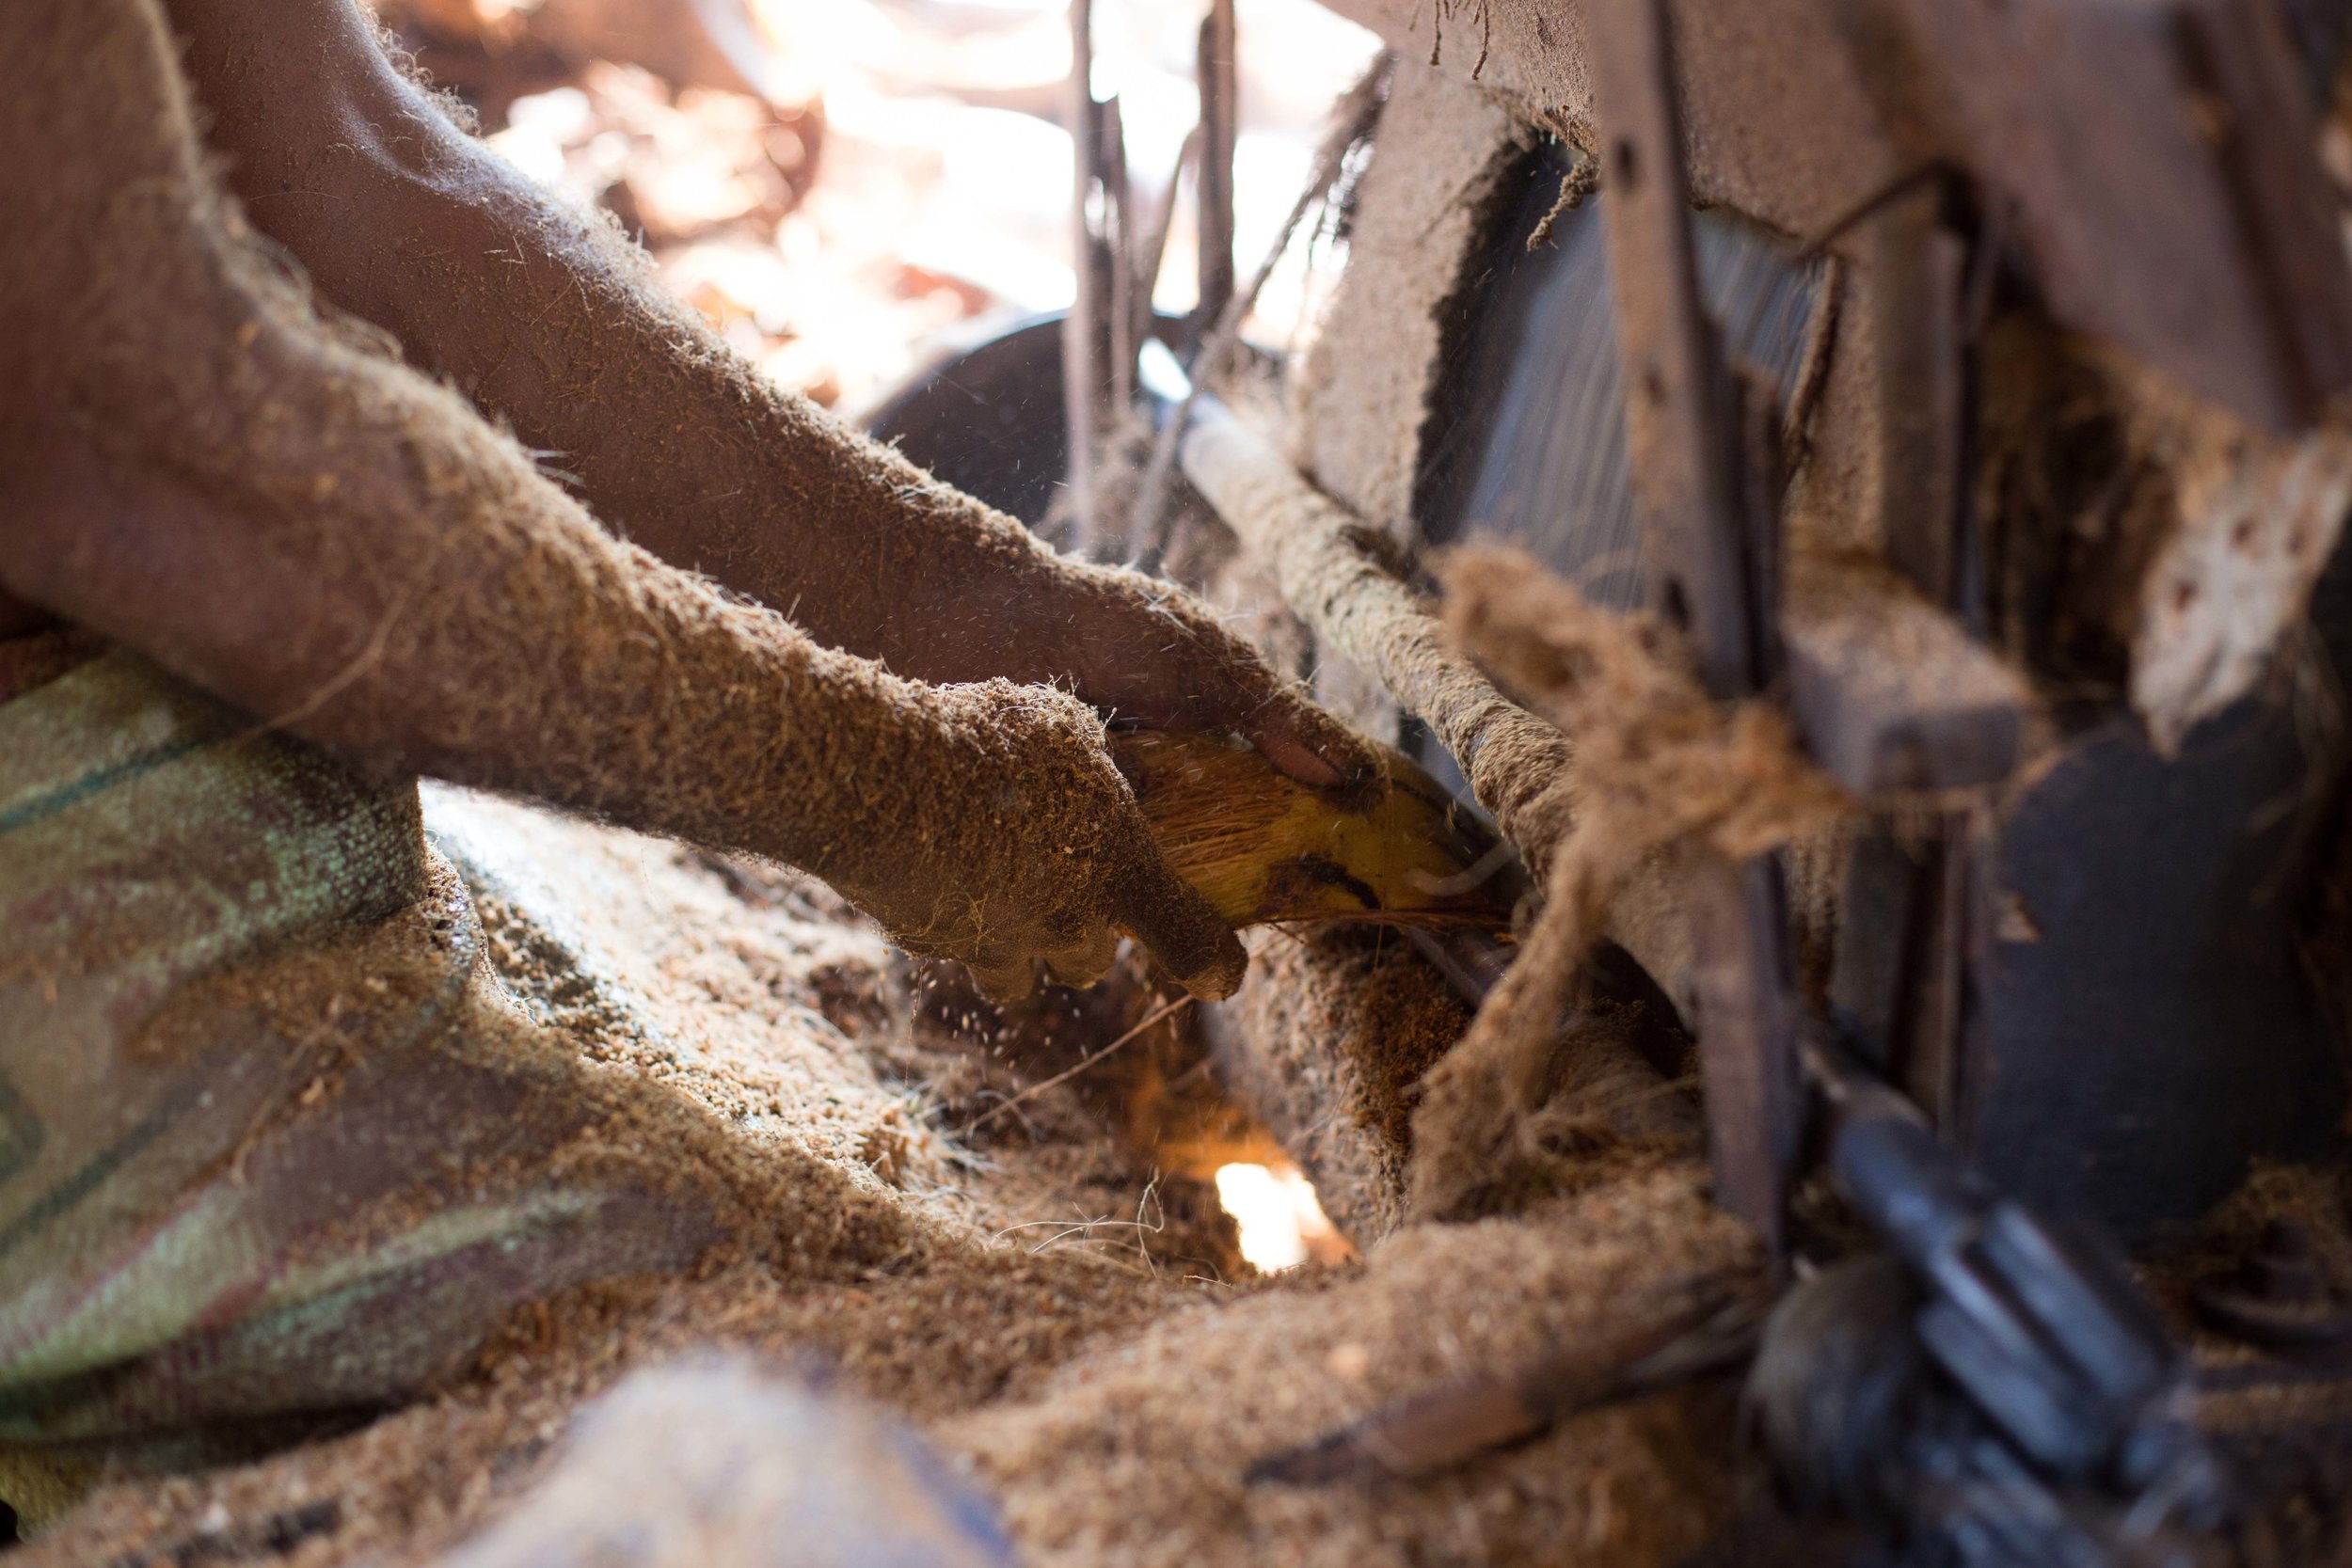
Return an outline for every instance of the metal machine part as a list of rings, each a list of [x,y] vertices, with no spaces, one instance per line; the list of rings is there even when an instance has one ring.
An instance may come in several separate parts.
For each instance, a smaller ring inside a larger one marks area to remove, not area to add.
[[[1809,1507],[1833,1505],[1850,1518],[1871,1521],[1908,1548],[1898,1559],[1991,1568],[2187,1568],[2211,1560],[2210,1534],[2158,1502],[2054,1478],[2024,1458],[1937,1365],[1918,1332],[1923,1290],[1903,1260],[1883,1251],[1848,1258],[1824,1267],[1791,1289],[1768,1319],[1745,1388],[1746,1402],[1792,1498]]]
[[[868,432],[943,481],[1036,528],[1043,522],[1070,463],[1061,362],[1061,311],[994,325],[980,337],[955,344],[869,409],[863,420]]]
[[[1503,179],[1492,217],[1463,287],[1445,309],[1443,343],[1431,406],[1447,411],[1426,444],[1413,508],[1423,541],[1435,546],[1498,536],[1528,547],[1600,604],[1626,609],[1642,602],[1644,563],[1628,472],[1619,357],[1599,194],[1553,220],[1550,239],[1531,250],[1528,245],[1580,156],[1548,139]],[[1759,370],[1785,394],[1796,377],[1820,289],[1821,264],[1794,259],[1788,245],[1732,213],[1694,214],[1692,234],[1702,303],[1722,328],[1729,356]]]
[[[2021,1196],[2078,1209],[2133,1243],[2194,1215],[2235,1187],[2255,1157],[2305,1158],[2332,1146],[2345,1096],[2344,1071],[2298,945],[2298,853],[2328,810],[2328,758],[2286,703],[2258,695],[2206,723],[2174,757],[2159,754],[2127,714],[2073,718],[2050,765],[1983,817],[1977,866],[1959,858],[1936,885],[1946,905],[1964,909],[1963,955],[1936,950],[1930,928],[1941,912],[1915,893],[1916,847],[1867,838],[1856,858],[1904,860],[1868,886],[1850,881],[1836,942],[1833,997],[1854,1042],[1916,1094],[1943,1134]],[[1495,536],[1525,547],[1604,605],[1640,603],[1644,566],[1628,479],[1617,349],[1602,231],[1607,192],[1557,217],[1550,245],[1530,253],[1525,243],[1578,155],[1551,144],[1504,179],[1453,304],[1416,499],[1416,528],[1429,546]],[[1727,354],[1790,386],[1820,293],[1820,275],[1787,243],[1727,211],[1692,214],[1702,305],[1721,326]],[[1935,966],[1944,1036],[1917,1061],[1910,1021],[1894,1009]],[[2345,619],[2352,575],[2338,569],[2323,581],[2312,610],[2324,626]],[[1406,748],[1441,777],[1445,760],[1426,735],[1407,733]],[[1839,326],[1838,342],[1865,326],[1859,317]]]
[[[1836,1261],[1790,1290],[1768,1324],[1748,1389],[1772,1451],[1803,1495],[1895,1523],[1905,1534],[1936,1538],[1968,1568],[2145,1568],[2199,1563],[2233,1504],[2232,1482],[2205,1439],[2190,1426],[2191,1370],[2110,1243],[2090,1229],[2047,1219],[1999,1189],[1936,1139],[1915,1106],[1836,1048],[1814,1039],[1805,1062],[1825,1115],[1827,1164],[1843,1196],[1886,1250]]]

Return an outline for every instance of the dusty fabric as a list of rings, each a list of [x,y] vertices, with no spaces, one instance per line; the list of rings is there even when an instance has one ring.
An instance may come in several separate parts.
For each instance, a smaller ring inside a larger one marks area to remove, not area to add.
[[[1245,1485],[1247,1465],[1398,1398],[1465,1374],[1505,1374],[1566,1342],[1624,1330],[1655,1282],[1743,1264],[1751,1250],[1743,1232],[1704,1205],[1702,1173],[1690,1166],[1626,1169],[1607,1192],[1520,1220],[1405,1232],[1357,1271],[1301,1278],[1229,1301],[1177,1307],[1142,1331],[1097,1320],[1091,1338],[1027,1350],[1011,1388],[943,1419],[940,1394],[850,1360],[846,1377],[930,1413],[924,1423],[995,1498],[1024,1561],[1037,1563],[1201,1563],[1232,1568],[1276,1560],[1470,1565],[1525,1558],[1576,1564],[1667,1564],[1720,1528],[1734,1498],[1736,1423],[1729,1389],[1717,1386],[1577,1418],[1542,1440],[1434,1482],[1376,1492]],[[258,1557],[266,1522],[331,1517],[281,1554],[294,1564],[438,1560],[435,1544],[469,1538],[540,1471],[583,1386],[599,1386],[661,1347],[704,1338],[823,1345],[846,1316],[886,1355],[905,1335],[950,1366],[961,1337],[1022,1316],[1041,1329],[1090,1309],[1067,1267],[1023,1291],[994,1291],[974,1275],[952,1295],[925,1289],[920,1272],[795,1304],[768,1291],[674,1290],[659,1304],[612,1302],[601,1312],[564,1309],[495,1352],[483,1377],[442,1401],[294,1456],[188,1481],[114,1488],[32,1549],[27,1563],[68,1562],[141,1543],[158,1554],[211,1538]],[[946,1402],[974,1398],[960,1380]]]
[[[555,1469],[513,1513],[446,1560],[446,1568],[525,1568],[627,1562],[641,1568],[866,1568],[919,1563],[930,1568],[1010,1568],[1013,1559],[987,1500],[906,1430],[863,1403],[766,1374],[749,1359],[708,1357],[635,1373],[580,1414]]]
[[[889,949],[822,888],[485,798],[435,790],[434,836],[472,883],[472,899],[439,870],[441,942],[474,955],[460,970],[469,1011],[422,1042],[353,1051],[325,1094],[261,1123],[233,1115],[231,1133],[250,1132],[241,1164],[199,1172],[184,1189],[210,1231],[181,1224],[197,1290],[125,1277],[112,1298],[135,1309],[208,1309],[226,1323],[178,1340],[202,1354],[157,1357],[87,1386],[10,1387],[9,1410],[40,1416],[48,1436],[304,1408],[367,1409],[453,1379],[477,1406],[515,1377],[538,1402],[466,1438],[449,1417],[373,1426],[342,1452],[362,1456],[323,1497],[293,1465],[305,1497],[238,1512],[224,1553],[339,1529],[341,1549],[418,1527],[435,1507],[483,1501],[476,1466],[532,1434],[634,1360],[727,1337],[761,1335],[771,1354],[818,1355],[907,1406],[935,1409],[994,1392],[1016,1367],[1136,1313],[1152,1298],[1162,1242],[1178,1257],[1201,1251],[1131,1164],[1097,1175],[1116,1136],[1061,1134],[1061,1169],[1039,1190],[982,1181],[997,1196],[973,1196],[975,1160],[926,1123],[913,1090],[890,1076],[912,1010]],[[268,992],[295,1023],[308,1006],[344,1020],[327,1049],[418,1012],[397,958],[417,941],[403,911],[356,942],[295,942],[290,962],[230,969],[232,984],[304,978]],[[105,1479],[109,1466],[184,1464],[185,1448],[56,1443],[0,1464],[10,1502]],[[531,1371],[552,1338],[590,1351],[559,1381]],[[1148,1233],[1101,1206],[1104,1188],[1150,1207]],[[240,1312],[240,1281],[275,1264],[272,1296]],[[174,1528],[151,1495],[137,1505],[138,1529]],[[287,1148],[302,1155],[307,1185],[287,1194]],[[1072,1117],[1067,1097],[1036,1103],[1044,1125]],[[259,1064],[277,1066],[283,1038],[251,1040]],[[370,1006],[334,1010],[335,985]],[[418,856],[412,798],[405,846]]]
[[[961,1148],[953,1132],[1003,1096],[946,1076],[973,1049],[910,1042],[928,1027],[897,987],[883,945],[809,883],[517,805],[435,787],[426,816],[444,858],[464,868],[503,1016],[529,1038],[555,1037],[633,1132],[600,1126],[596,1148],[660,1149],[660,1106],[685,1107],[689,1126],[727,1129],[718,1168],[771,1176],[742,1223],[695,1267],[585,1285],[515,1311],[469,1364],[441,1365],[428,1399],[363,1428],[255,1464],[149,1479],[101,1465],[66,1481],[102,1490],[29,1548],[27,1563],[200,1554],[209,1561],[432,1561],[492,1527],[549,1466],[573,1409],[629,1370],[712,1342],[829,1368],[849,1385],[918,1418],[975,1464],[1028,1560],[1119,1561],[1190,1542],[1196,1561],[1253,1564],[1289,1543],[1343,1560],[1472,1561],[1543,1543],[1576,1562],[1664,1561],[1709,1529],[1729,1493],[1729,1417],[1719,1393],[1684,1396],[1584,1418],[1541,1445],[1364,1513],[1349,1495],[1235,1492],[1248,1459],[1458,1371],[1505,1370],[1624,1308],[1622,1282],[1745,1255],[1738,1228],[1708,1215],[1691,1166],[1619,1164],[1577,1207],[1391,1243],[1361,1275],[1305,1273],[1226,1307],[1204,1301],[1197,1246],[1181,1241],[1146,1169],[1127,1164],[1094,1196],[1085,1193],[1089,1117],[1133,1120],[1140,1095],[1089,1113],[1083,1079],[1035,1100]],[[697,1159],[685,1148],[652,1160],[670,1191]],[[1392,1132],[1398,1108],[1391,1093],[1365,1110]],[[49,1484],[16,1463],[11,1487]],[[1153,1463],[1168,1441],[1191,1458]]]
[[[70,628],[56,628],[0,639],[0,704],[4,704],[93,659],[104,652],[103,642]]]
[[[0,708],[0,1438],[82,1439],[367,1405],[407,1395],[447,1370],[516,1303],[583,1279],[682,1265],[748,1216],[765,1179],[713,1138],[712,1123],[658,1097],[628,1099],[515,1013],[483,967],[483,938],[453,874],[422,847],[413,789],[367,785],[307,745],[269,734],[122,654],[75,669]]]
[[[1697,1167],[1622,1149],[1592,1163],[1583,1197],[1519,1217],[1393,1236],[1361,1268],[1313,1268],[1246,1288],[1218,1283],[1144,1153],[1119,1153],[1129,1128],[1170,1103],[1178,1084],[1066,1082],[967,1137],[957,1132],[1049,1066],[1087,1053],[1120,1024],[1068,1015],[1063,1043],[989,1036],[991,1012],[964,992],[912,999],[878,938],[815,884],[488,798],[428,788],[425,817],[445,856],[466,869],[501,985],[524,1013],[564,1035],[596,1069],[705,1106],[750,1155],[817,1174],[770,1199],[761,1247],[722,1246],[689,1272],[587,1285],[515,1312],[474,1359],[405,1410],[265,1460],[179,1476],[123,1471],[25,1551],[26,1568],[200,1550],[212,1561],[429,1563],[492,1527],[548,1472],[575,1409],[628,1371],[708,1345],[739,1347],[770,1365],[811,1368],[913,1419],[974,1466],[1026,1561],[1128,1563],[1187,1545],[1212,1568],[1322,1553],[1333,1560],[1472,1565],[1523,1551],[1571,1563],[1665,1562],[1712,1529],[1730,1505],[1734,1420],[1721,1389],[1581,1418],[1543,1443],[1365,1507],[1356,1493],[1262,1492],[1239,1481],[1248,1461],[1458,1372],[1508,1371],[1557,1343],[1613,1330],[1641,1284],[1745,1259],[1745,1233],[1708,1210]],[[1193,1075],[1173,1053],[1156,1072]]]
[[[1555,1179],[1577,1180],[1534,1122],[1551,1073],[1551,1033],[1581,958],[1601,932],[1615,896],[1659,851],[1681,846],[1737,859],[1832,824],[1845,810],[1842,794],[1798,754],[1784,718],[1762,703],[1724,709],[1709,700],[1655,620],[1599,611],[1518,551],[1485,549],[1457,552],[1448,567],[1448,626],[1460,641],[1579,737],[1580,822],[1552,863],[1545,910],[1462,1043],[1428,1079],[1426,1100],[1416,1117],[1415,1212],[1431,1218],[1492,1211]]]

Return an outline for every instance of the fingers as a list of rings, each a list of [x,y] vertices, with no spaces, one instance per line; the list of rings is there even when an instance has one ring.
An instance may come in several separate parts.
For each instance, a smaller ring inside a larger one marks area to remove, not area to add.
[[[1375,754],[1344,722],[1314,703],[1305,688],[1270,666],[1255,646],[1218,623],[1207,608],[1184,595],[1157,608],[1186,627],[1188,649],[1175,674],[1184,682],[1186,720],[1198,727],[1232,729],[1243,735],[1282,772],[1317,790],[1350,789],[1366,785],[1377,777],[1379,767]]]
[[[1370,786],[1379,777],[1380,764],[1375,752],[1341,720],[1310,701],[1301,691],[1277,689],[1236,727],[1274,765],[1290,777],[1317,789],[1348,791]]]
[[[1044,956],[1041,960],[1026,957],[995,959],[980,956],[963,960],[976,987],[988,1001],[1002,1006],[1024,1000],[1036,987],[1038,963],[1041,961],[1053,983],[1075,989],[1089,988],[1103,979],[1117,962],[1120,934],[1105,925],[1087,942]]]
[[[1107,974],[1118,958],[1119,933],[1105,926],[1098,928],[1090,941],[1067,950],[1047,955],[1044,960],[1048,972],[1057,984],[1078,989],[1091,986]]]
[[[1347,789],[1368,784],[1379,775],[1375,752],[1341,721],[1313,703],[1303,687],[1270,667],[1252,643],[1227,628],[1207,607],[1173,585],[1126,572],[1085,567],[1091,596],[1087,609],[1069,623],[1074,644],[1069,671],[1078,695],[1107,714],[1156,727],[1235,732],[1244,736],[1285,774],[1315,789]]]
[[[1130,870],[1117,897],[1114,919],[1152,952],[1165,969],[1198,998],[1216,1001],[1234,993],[1247,969],[1248,956],[1235,934],[1201,895],[1171,871],[1153,850],[1145,849],[1146,858]]]
[[[975,957],[963,960],[976,987],[986,1000],[1001,1006],[1022,1001],[1035,987],[1035,960],[1025,957],[993,961]]]

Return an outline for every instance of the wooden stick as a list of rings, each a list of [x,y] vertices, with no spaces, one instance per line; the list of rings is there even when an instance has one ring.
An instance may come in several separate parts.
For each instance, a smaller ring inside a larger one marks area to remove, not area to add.
[[[1106,264],[1109,295],[1106,306],[1109,356],[1107,407],[1097,412],[1101,430],[1109,434],[1134,404],[1136,355],[1131,193],[1120,100],[1116,94],[1103,104],[1103,196],[1104,222],[1099,253]],[[1101,551],[1115,558],[1124,554],[1123,515],[1096,517]]]
[[[1199,203],[1199,258],[1200,297],[1194,319],[1195,334],[1206,334],[1217,324],[1233,293],[1235,280],[1233,163],[1237,140],[1238,108],[1237,38],[1234,0],[1213,0],[1200,29],[1197,60],[1201,135],[1196,187]]]
[[[1676,104],[1672,36],[1662,0],[1605,0],[1588,13],[1589,39],[1609,196],[1603,207],[1622,358],[1629,474],[1658,609],[1687,630],[1705,687],[1718,699],[1753,695],[1772,678],[1777,652],[1777,600],[1768,594],[1775,548],[1767,487],[1743,482],[1760,456],[1742,450],[1758,421],[1745,420],[1718,333],[1701,307]],[[1786,1244],[1786,1201],[1796,1163],[1803,1106],[1785,892],[1777,862],[1762,856],[1739,863],[1705,851],[1694,856],[1685,889],[1697,960],[1701,1064],[1718,1202],[1756,1229],[1776,1259]]]
[[[1073,297],[1062,332],[1064,397],[1069,452],[1067,472],[1074,542],[1084,551],[1093,541],[1093,494],[1097,459],[1094,388],[1099,376],[1096,327],[1104,303],[1095,267],[1096,239],[1088,210],[1101,173],[1099,116],[1091,87],[1091,0],[1068,0],[1073,55],[1067,102],[1074,162],[1071,228]]]
[[[1131,537],[1136,542],[1138,568],[1154,571],[1165,546],[1163,522],[1181,443],[1198,399],[1224,374],[1240,341],[1241,326],[1305,216],[1339,179],[1348,150],[1369,135],[1385,99],[1394,57],[1384,53],[1335,104],[1332,122],[1290,214],[1247,287],[1231,297],[1215,327],[1200,345],[1190,366],[1191,390],[1160,428],[1136,493]]]
[[[1539,1434],[1573,1415],[1722,1371],[1750,1355],[1762,1321],[1760,1295],[1753,1281],[1723,1275],[1682,1281],[1626,1308],[1621,1328],[1588,1341],[1561,1347],[1507,1373],[1455,1380],[1386,1405],[1302,1447],[1262,1459],[1247,1473],[1249,1481],[1306,1485],[1348,1480],[1425,1480]]]
[[[1186,134],[1170,174],[1166,192],[1134,251],[1134,295],[1136,313],[1135,338],[1138,347],[1151,335],[1155,319],[1152,302],[1183,183],[1197,163],[1202,130],[1197,122]]]

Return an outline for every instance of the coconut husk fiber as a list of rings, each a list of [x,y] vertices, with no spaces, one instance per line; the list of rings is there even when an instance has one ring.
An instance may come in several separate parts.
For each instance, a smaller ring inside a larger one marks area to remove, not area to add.
[[[1295,935],[1279,930],[1252,935],[1252,971],[1240,994],[1210,1014],[1213,1058],[1234,1098],[1271,1131],[1313,1183],[1321,1205],[1338,1230],[1361,1249],[1409,1222],[1413,1122],[1428,1073],[1462,1037],[1472,1011],[1433,965],[1395,930],[1343,927]],[[1586,997],[1565,1016],[1553,1037],[1529,1134],[1557,1157],[1555,1189],[1607,1178],[1629,1149],[1659,1154],[1697,1148],[1697,1104],[1687,1082],[1664,1078],[1650,1058],[1689,1047],[1670,1017],[1651,1016],[1652,1004],[1629,999],[1629,987],[1609,986],[1617,995]],[[1512,1194],[1521,1203],[1548,1190],[1536,1184]]]
[[[977,999],[928,1002],[880,939],[817,884],[480,796],[431,790],[425,821],[481,906],[499,979],[520,1009],[617,1074],[707,1107],[733,1138],[792,1150],[884,1224],[803,1252],[798,1263],[723,1246],[687,1272],[587,1285],[517,1312],[476,1355],[414,1405],[266,1458],[177,1474],[103,1468],[97,1492],[24,1548],[26,1568],[97,1560],[427,1564],[494,1528],[554,1465],[574,1411],[631,1370],[719,1345],[772,1367],[815,1371],[916,1424],[994,1498],[1024,1561],[1039,1563],[1483,1562],[1517,1555],[1574,1563],[1666,1563],[1707,1537],[1731,1508],[1734,1421],[1719,1391],[1691,1391],[1577,1418],[1539,1443],[1390,1496],[1245,1486],[1248,1463],[1452,1375],[1507,1372],[1559,1344],[1611,1331],[1647,1286],[1746,1263],[1746,1234],[1706,1204],[1704,1171],[1691,1159],[1621,1148],[1591,1164],[1582,1193],[1471,1226],[1404,1228],[1351,1266],[1312,1266],[1265,1281],[1217,1284],[1152,1200],[1153,1160],[1083,1078],[1053,1088],[969,1142],[956,1129],[1084,1042],[955,1036]],[[956,1060],[974,1062],[997,1086],[921,1079]],[[779,1241],[800,1227],[777,1210]]]
[[[1401,1397],[1469,1374],[1504,1375],[1557,1346],[1624,1327],[1644,1288],[1718,1263],[1740,1266],[1750,1245],[1736,1225],[1708,1211],[1693,1164],[1629,1167],[1609,1187],[1508,1220],[1405,1229],[1375,1250],[1359,1270],[1168,1319],[1067,1369],[1032,1400],[996,1405],[941,1425],[942,1437],[973,1452],[979,1474],[995,1487],[1027,1561],[1044,1564],[1570,1562],[1649,1563],[1674,1560],[1720,1528],[1731,1501],[1732,1407],[1720,1390],[1702,1388],[1574,1418],[1540,1440],[1433,1481],[1391,1488],[1251,1486],[1242,1479],[1252,1461],[1290,1449]]]
[[[1400,705],[1426,722],[1461,768],[1476,799],[1520,854],[1541,891],[1561,843],[1573,829],[1580,789],[1574,736],[1507,697],[1485,669],[1450,641],[1438,618],[1406,579],[1403,565],[1384,536],[1312,485],[1241,418],[1204,399],[1184,447],[1185,472],[1265,572],[1275,591],[1314,633],[1336,665],[1359,668]],[[1610,933],[1686,1009],[1692,991],[1691,937],[1663,858],[1654,857],[1613,903]]]
[[[1443,428],[1430,397],[1438,367],[1442,308],[1458,292],[1481,234],[1487,199],[1530,135],[1502,106],[1430,67],[1413,40],[1392,40],[1399,54],[1375,154],[1359,191],[1349,235],[1349,263],[1291,385],[1293,447],[1300,467],[1343,505],[1399,543],[1413,537],[1412,499],[1424,444]]]
[[[1236,997],[1219,1007],[1214,1050],[1220,1074],[1236,1098],[1271,1130],[1313,1184],[1321,1205],[1338,1230],[1360,1248],[1371,1245],[1405,1222],[1411,1110],[1422,1076],[1459,1039],[1470,1010],[1399,931],[1343,927],[1295,935],[1279,929],[1252,935],[1252,973]]]
[[[2175,752],[2194,726],[2264,686],[2307,617],[2314,586],[2335,549],[2352,489],[2352,441],[2335,420],[2291,438],[2264,433],[2121,355],[2067,334],[2041,314],[2017,309],[1999,313],[1987,329],[1980,414],[1984,434],[1978,507],[1991,522],[1992,598],[2005,642],[2049,681],[2096,689],[2122,687],[2160,751]]]
[[[1551,863],[1546,903],[1511,969],[1488,997],[1462,1044],[1430,1075],[1415,1125],[1414,1208],[1427,1217],[1460,1217],[1523,1201],[1526,1189],[1579,1179],[1544,1136],[1542,1114],[1555,1072],[1553,1029],[1582,958],[1603,932],[1615,898],[1660,855],[1691,851],[1742,859],[1834,824],[1847,808],[1843,794],[1801,755],[1784,717],[1760,702],[1724,707],[1708,699],[1663,626],[1651,617],[1601,611],[1523,552],[1486,547],[1457,551],[1447,565],[1449,631],[1577,740],[1578,822]]]

